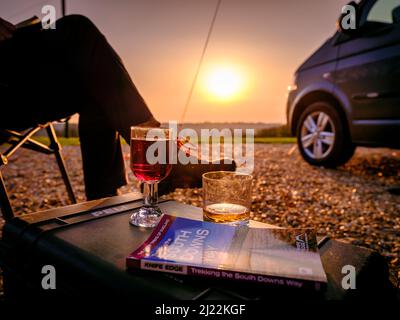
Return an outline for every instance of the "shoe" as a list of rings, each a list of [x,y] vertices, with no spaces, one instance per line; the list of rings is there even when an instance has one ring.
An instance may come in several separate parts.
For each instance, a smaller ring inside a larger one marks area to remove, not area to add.
[[[178,163],[173,165],[170,174],[164,179],[158,183],[158,193],[160,196],[173,192],[177,188],[198,188],[202,187],[202,175],[207,172],[214,171],[236,171],[236,163],[232,160],[228,161],[233,163],[224,163],[229,159],[221,159],[219,160],[204,164],[201,163],[197,164],[191,164],[183,165]]]

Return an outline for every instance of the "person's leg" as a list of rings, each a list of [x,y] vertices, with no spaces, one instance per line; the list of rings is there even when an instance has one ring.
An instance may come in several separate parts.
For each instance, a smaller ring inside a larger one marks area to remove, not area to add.
[[[119,133],[112,128],[102,125],[105,121],[98,118],[98,116],[87,113],[81,113],[79,121],[79,130],[81,151],[85,185],[85,189],[87,200],[91,200],[111,196],[117,195],[118,188],[126,184],[127,182],[126,178],[124,161]]]
[[[92,199],[115,193],[117,188],[126,183],[123,159],[118,132],[129,142],[130,126],[137,125],[158,126],[159,124],[153,117],[146,104],[131,80],[119,57],[91,21],[83,16],[71,15],[57,21],[55,30],[48,30],[15,35],[14,39],[8,42],[5,51],[0,48],[3,64],[9,68],[3,74],[7,82],[13,106],[7,106],[3,113],[7,115],[6,124],[16,123],[20,127],[56,119],[77,112],[81,113],[79,127],[87,198]]]
[[[130,126],[139,125],[158,126],[159,124],[153,117],[146,104],[136,88],[118,56],[103,36],[90,20],[82,16],[72,15],[59,20],[56,26],[57,33],[50,34],[50,41],[55,44],[61,54],[66,54],[64,58],[70,69],[74,83],[83,91],[80,95],[85,102],[79,110],[80,116],[79,127],[86,193],[88,200],[116,194],[119,187],[126,184],[126,177],[120,138],[121,134],[129,144],[130,140]]]

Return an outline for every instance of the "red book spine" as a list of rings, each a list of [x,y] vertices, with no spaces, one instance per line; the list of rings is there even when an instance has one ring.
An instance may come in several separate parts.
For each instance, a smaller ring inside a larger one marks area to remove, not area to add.
[[[138,248],[132,253],[128,256],[127,261],[127,262],[131,259],[140,259],[145,257],[146,255],[146,247],[150,250],[158,244],[161,240],[168,229],[175,219],[176,218],[172,216],[168,216],[164,215],[147,240]]]

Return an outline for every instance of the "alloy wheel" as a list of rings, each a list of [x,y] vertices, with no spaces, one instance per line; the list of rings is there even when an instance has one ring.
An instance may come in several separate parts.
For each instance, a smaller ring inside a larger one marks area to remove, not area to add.
[[[333,122],[331,118],[327,113],[321,111],[317,111],[308,115],[305,119],[302,125],[301,132],[301,144],[307,156],[313,159],[318,160],[323,159],[329,155],[333,148],[335,140],[335,128]]]

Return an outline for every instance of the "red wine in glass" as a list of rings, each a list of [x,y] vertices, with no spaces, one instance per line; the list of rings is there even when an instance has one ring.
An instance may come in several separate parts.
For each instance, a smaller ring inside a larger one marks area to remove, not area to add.
[[[146,182],[154,182],[159,181],[163,179],[169,175],[172,166],[169,162],[169,149],[171,140],[163,140],[159,142],[165,143],[165,147],[163,147],[166,153],[164,159],[166,160],[165,163],[158,163],[150,164],[146,157],[148,148],[158,140],[151,140],[131,139],[131,157],[130,155],[131,162],[131,169],[136,178],[141,181]]]
[[[162,214],[161,209],[157,206],[158,198],[157,186],[158,182],[168,176],[171,170],[172,166],[170,159],[169,149],[172,143],[172,129],[136,127],[131,127],[131,155],[130,159],[131,169],[136,178],[140,181],[144,183],[144,205],[138,210],[131,215],[130,224],[142,227],[154,227],[158,222]]]

